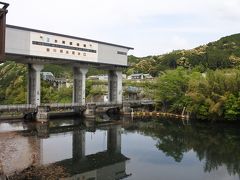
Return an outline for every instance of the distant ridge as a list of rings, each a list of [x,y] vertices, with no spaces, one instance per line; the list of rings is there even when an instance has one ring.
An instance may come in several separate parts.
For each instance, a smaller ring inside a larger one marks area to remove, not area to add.
[[[220,69],[225,68],[240,67],[240,33],[234,34],[229,36],[223,37],[216,41],[210,42],[206,45],[199,46],[193,49],[187,50],[175,50],[169,53],[161,55],[149,56],[140,58],[133,56],[129,56],[129,65],[132,66],[128,69],[127,74],[136,73],[149,73],[154,76],[156,76],[162,71],[169,69],[174,69],[180,66],[187,68],[199,68],[200,71],[204,71],[207,69],[212,69],[214,70],[220,68]]]

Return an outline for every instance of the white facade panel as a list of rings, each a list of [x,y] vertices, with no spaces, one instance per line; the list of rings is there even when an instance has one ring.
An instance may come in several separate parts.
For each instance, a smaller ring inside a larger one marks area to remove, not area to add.
[[[14,54],[18,55],[39,57],[50,58],[54,58],[63,60],[68,61],[74,60],[75,61],[91,63],[101,63],[113,65],[127,66],[127,56],[128,50],[133,48],[127,47],[94,40],[80,38],[66,35],[43,31],[20,27],[8,25],[6,29],[6,54]]]
[[[36,32],[31,32],[30,35],[30,55],[40,56],[47,57],[57,58],[69,60],[77,60],[93,62],[97,62],[98,51],[97,50],[98,48],[98,44],[96,43],[70,38],[59,36],[44,34]]]
[[[127,57],[128,49],[126,48],[112,46],[104,44],[99,44],[98,47],[98,62],[101,63],[113,64],[126,66],[127,64]]]
[[[6,36],[5,47],[5,51],[6,53],[17,54],[29,55],[30,53],[29,49],[30,43],[30,32],[17,29],[10,28],[6,28]]]

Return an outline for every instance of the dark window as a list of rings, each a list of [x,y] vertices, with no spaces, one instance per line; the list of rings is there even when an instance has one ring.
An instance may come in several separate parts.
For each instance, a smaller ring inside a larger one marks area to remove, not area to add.
[[[56,43],[59,41],[55,40],[55,44]]]
[[[69,51],[66,51],[66,54],[69,54]]]
[[[60,53],[63,53],[63,50],[60,50]]]
[[[83,47],[86,47],[86,44],[84,44]]]
[[[69,46],[57,44],[48,43],[36,41],[32,41],[32,43],[33,45],[44,46],[56,48],[66,49],[71,50],[80,51],[93,53],[97,53],[97,51],[92,49],[89,49],[78,47]],[[65,44],[65,41],[64,42]],[[118,53],[119,55],[119,52]]]
[[[72,51],[73,56],[75,53],[75,51]]]
[[[77,43],[77,46],[79,46],[79,43]]]
[[[72,45],[74,43],[70,42],[69,44]]]
[[[127,53],[125,52],[117,51],[117,54],[123,55],[127,55]]]
[[[81,55],[80,51],[79,53],[78,51],[78,55]]]
[[[45,50],[48,52],[50,52],[50,49],[48,48]]]
[[[62,44],[65,44],[65,41],[62,41]]]

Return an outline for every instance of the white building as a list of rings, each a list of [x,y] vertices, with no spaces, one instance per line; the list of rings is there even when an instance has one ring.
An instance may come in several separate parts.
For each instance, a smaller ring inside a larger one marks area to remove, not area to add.
[[[55,77],[52,72],[43,72],[39,73],[41,74],[43,80],[50,80],[51,81],[55,79]]]
[[[153,79],[153,77],[149,74],[137,73],[139,74],[133,74],[127,77],[128,80],[140,80],[149,79]]]

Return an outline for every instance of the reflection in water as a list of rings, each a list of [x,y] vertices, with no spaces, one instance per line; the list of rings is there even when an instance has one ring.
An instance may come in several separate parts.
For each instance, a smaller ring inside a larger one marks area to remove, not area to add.
[[[14,123],[0,123],[0,132],[6,132],[13,131],[24,130],[25,128],[23,124],[25,123],[20,122],[16,122]]]
[[[157,119],[153,120],[134,121],[125,119],[121,125],[97,125],[91,122],[83,123],[78,120],[51,121],[46,124],[37,123],[35,124],[24,124],[22,132],[0,133],[0,174],[4,173],[9,176],[9,179],[29,179],[43,177],[51,179],[86,179],[90,180],[97,179],[109,180],[122,178],[142,180],[148,179],[151,180],[159,179],[170,180],[176,179],[193,180],[212,179],[225,180],[232,180],[239,179],[240,169],[240,135],[239,128],[234,125],[220,124],[196,123],[185,123],[166,119],[162,120]],[[132,158],[126,166],[127,157]],[[126,170],[132,173],[131,176],[127,176]],[[19,123],[16,128],[23,126]]]
[[[82,125],[76,125],[75,123],[73,131],[71,126],[67,127],[63,127],[58,129],[60,133],[56,133],[56,126],[49,127],[49,124],[36,124],[35,128],[37,133],[35,136],[29,136],[29,133],[24,134],[28,137],[22,137],[19,135],[15,134],[13,138],[23,143],[22,138],[23,139],[28,141],[24,145],[27,149],[22,149],[22,147],[16,148],[13,154],[17,152],[28,161],[19,161],[19,166],[17,167],[13,166],[13,163],[9,162],[9,159],[1,159],[2,164],[6,167],[9,163],[9,169],[3,169],[4,173],[8,175],[10,179],[29,179],[42,177],[49,178],[79,179],[107,179],[111,180],[116,179],[121,179],[128,176],[126,173],[126,161],[129,159],[121,153],[121,125],[113,125],[110,127],[104,127],[104,130],[107,131],[107,150],[93,154],[86,155],[85,149],[86,144],[85,140],[86,130]],[[6,146],[10,146],[9,142]],[[21,137],[22,139],[16,138]],[[17,173],[13,172],[17,171]]]
[[[125,128],[132,132],[137,131],[142,133],[145,135],[153,137],[155,141],[155,146],[168,157],[171,157],[175,162],[180,163],[187,157],[194,156],[196,153],[196,158],[203,163],[203,169],[205,173],[209,173],[221,169],[225,166],[227,170],[229,175],[235,175],[239,176],[240,172],[240,153],[239,149],[240,145],[240,133],[239,129],[236,125],[222,124],[200,123],[195,122],[191,125],[187,125],[179,121],[174,121],[163,119],[165,120],[159,120],[146,123],[141,122],[136,124],[136,123],[126,126]]]

